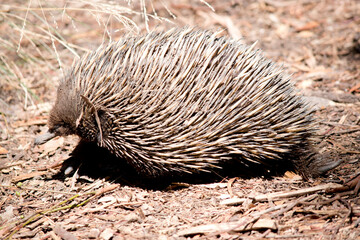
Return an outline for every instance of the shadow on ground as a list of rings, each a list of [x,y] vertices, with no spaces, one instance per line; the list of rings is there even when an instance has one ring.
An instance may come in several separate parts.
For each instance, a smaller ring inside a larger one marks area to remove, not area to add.
[[[210,172],[194,172],[193,174],[183,173],[174,173],[163,176],[149,177],[140,174],[129,164],[123,159],[118,158],[105,149],[98,146],[94,143],[81,141],[71,154],[69,158],[64,162],[59,173],[53,176],[53,178],[60,179],[65,179],[66,176],[73,174],[76,169],[80,176],[87,176],[96,179],[100,179],[104,178],[109,181],[119,183],[123,185],[135,186],[147,189],[167,189],[175,182],[195,184],[218,182],[231,177],[251,178],[256,177],[270,178],[276,175],[283,175],[285,171],[291,167],[283,163],[275,168],[269,170],[261,165],[253,163],[247,163],[236,161],[227,162],[221,164],[222,169],[215,169]],[[72,172],[68,172],[69,167],[72,167]]]

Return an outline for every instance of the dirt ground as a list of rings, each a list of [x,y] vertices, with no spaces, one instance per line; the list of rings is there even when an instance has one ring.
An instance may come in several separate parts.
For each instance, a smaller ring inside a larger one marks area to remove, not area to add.
[[[6,239],[227,239],[360,239],[359,159],[360,143],[360,2],[356,0],[278,0],[238,0],[122,1],[118,3],[93,1],[0,1],[0,238]],[[260,177],[245,179],[226,175],[211,179],[179,179],[172,183],[162,181],[142,179],[129,169],[113,162],[112,157],[91,146],[79,146],[72,157],[68,157],[78,143],[77,137],[57,138],[41,146],[34,146],[34,137],[46,131],[46,121],[55,98],[56,88],[60,78],[76,57],[95,48],[103,42],[119,39],[126,32],[143,33],[149,30],[162,30],[185,25],[214,30],[224,29],[224,34],[249,44],[257,43],[267,57],[282,64],[292,77],[295,86],[317,107],[316,116],[319,120],[317,148],[332,161],[343,160],[341,165],[320,178],[304,181],[296,174],[287,171],[285,175],[268,179]]]

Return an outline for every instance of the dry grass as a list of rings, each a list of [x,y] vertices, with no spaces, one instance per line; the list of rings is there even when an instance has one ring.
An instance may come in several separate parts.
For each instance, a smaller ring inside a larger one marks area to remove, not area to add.
[[[11,92],[16,94],[10,98],[4,94],[0,94],[0,99],[7,103],[14,100],[22,102],[25,108],[41,99],[44,91],[53,90],[57,81],[56,74],[63,74],[65,66],[70,65],[72,60],[103,43],[117,39],[126,33],[137,34],[141,32],[148,31],[164,23],[171,24],[171,19],[176,18],[164,1],[157,2],[141,0],[137,1],[55,1],[34,1],[28,0],[25,5],[23,1],[10,1],[0,4],[0,31],[4,33],[0,37],[0,74],[4,77],[0,78],[0,87],[3,92]],[[160,16],[155,8],[159,6],[165,9],[165,17]]]

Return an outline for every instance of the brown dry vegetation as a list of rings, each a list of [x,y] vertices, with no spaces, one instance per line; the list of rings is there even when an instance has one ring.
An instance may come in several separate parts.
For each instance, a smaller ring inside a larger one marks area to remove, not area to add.
[[[2,1],[0,5],[0,230],[1,238],[34,239],[181,239],[185,238],[204,239],[257,239],[261,238],[312,239],[359,239],[360,231],[359,169],[360,139],[360,2],[356,0],[298,0],[260,0],[256,1],[240,0],[120,1],[116,3],[108,1]],[[293,76],[294,83],[314,103],[320,106],[316,113],[320,120],[318,149],[332,160],[341,159],[344,163],[323,177],[305,182],[292,173],[272,179],[254,178],[250,179],[228,178],[224,176],[205,184],[166,184],[155,181],[148,184],[131,176],[131,171],[115,168],[111,158],[79,150],[82,159],[75,172],[65,176],[63,163],[76,145],[77,139],[73,137],[55,139],[42,146],[33,146],[33,138],[46,130],[46,120],[53,101],[58,81],[74,59],[104,42],[118,39],[126,33],[140,34],[152,29],[161,30],[184,25],[195,26],[206,29],[223,29],[225,34],[250,44],[256,41],[267,57],[282,63]],[[99,164],[99,158],[109,158],[107,163]]]

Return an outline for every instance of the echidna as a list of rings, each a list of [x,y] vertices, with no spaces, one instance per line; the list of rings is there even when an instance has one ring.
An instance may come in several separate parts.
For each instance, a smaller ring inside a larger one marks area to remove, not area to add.
[[[75,134],[85,141],[94,142],[99,146],[107,149],[121,160],[124,159],[142,174],[150,176],[160,176],[168,173],[208,171],[220,167],[222,162],[229,161],[250,162],[269,167],[283,163],[291,163],[295,170],[305,177],[317,175],[331,168],[315,157],[311,146],[314,129],[313,112],[303,98],[297,94],[289,79],[281,67],[263,57],[260,52],[235,40],[206,31],[184,28],[161,33],[152,32],[143,36],[129,36],[100,48],[77,61],[61,82],[58,89],[56,103],[51,111],[48,123],[49,132],[36,140],[37,144],[44,142],[54,137]]]

